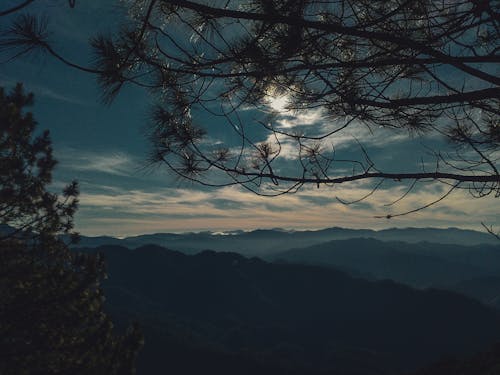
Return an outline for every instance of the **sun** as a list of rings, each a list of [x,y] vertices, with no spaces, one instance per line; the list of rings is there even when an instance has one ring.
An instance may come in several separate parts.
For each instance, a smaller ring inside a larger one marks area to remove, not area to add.
[[[290,103],[290,98],[286,95],[276,95],[268,94],[270,95],[266,95],[265,102],[266,104],[272,111],[282,113],[291,111],[287,108]]]

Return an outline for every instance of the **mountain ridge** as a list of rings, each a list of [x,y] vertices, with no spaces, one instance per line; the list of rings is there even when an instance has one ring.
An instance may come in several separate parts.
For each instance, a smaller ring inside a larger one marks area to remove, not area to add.
[[[366,275],[371,279],[390,279],[418,288],[435,286],[449,290],[454,290],[454,285],[467,280],[500,276],[500,245],[479,245],[469,246],[438,244],[426,242],[410,243],[391,241],[382,241],[374,239],[356,238],[344,240],[336,240],[301,248],[290,249],[266,258],[270,261],[316,265],[352,270],[362,275]],[[484,300],[483,295],[479,293],[475,297]],[[500,287],[495,285],[500,295]],[[480,291],[478,287],[474,290]]]
[[[292,248],[309,246],[329,241],[356,238],[372,238],[382,241],[401,241],[411,243],[424,241],[440,244],[474,245],[499,243],[494,237],[486,233],[469,230],[454,228],[441,229],[437,228],[392,228],[376,231],[368,229],[356,229],[334,227],[317,230],[290,231],[271,229],[260,229],[246,232],[236,231],[230,234],[221,232],[155,233],[127,237],[120,239],[108,236],[91,237],[83,236],[77,247],[95,247],[100,245],[115,244],[131,248],[135,248],[142,245],[153,244],[166,247],[187,253],[194,253],[207,249],[218,251],[236,251],[245,255],[265,256]]]
[[[374,282],[352,277],[344,272],[323,267],[296,264],[284,265],[269,263],[257,258],[248,258],[236,253],[207,251],[189,255],[155,246],[146,246],[133,250],[116,246],[82,250],[103,252],[107,262],[109,278],[103,285],[112,312],[119,312],[123,317],[137,319],[144,324],[146,335],[145,357],[148,363],[140,362],[144,366],[154,365],[150,361],[163,361],[162,342],[171,336],[167,330],[173,323],[188,326],[207,347],[222,348],[237,356],[246,353],[253,358],[265,358],[275,364],[281,361],[288,366],[313,370],[354,374],[397,373],[402,370],[412,370],[444,355],[481,350],[500,337],[500,313],[472,299],[459,294],[433,289],[419,290],[387,280]],[[151,354],[147,345],[148,336],[158,341],[157,354]]]

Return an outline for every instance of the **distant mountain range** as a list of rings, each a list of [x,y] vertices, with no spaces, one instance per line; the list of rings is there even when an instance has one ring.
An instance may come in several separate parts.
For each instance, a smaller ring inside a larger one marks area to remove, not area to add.
[[[93,247],[104,245],[115,245],[133,248],[151,244],[162,246],[188,254],[195,254],[207,249],[222,252],[233,252],[248,256],[256,256],[271,261],[327,266],[346,271],[352,276],[374,280],[389,279],[416,287],[422,288],[432,286],[462,292],[463,283],[473,280],[478,281],[494,277],[500,277],[500,241],[487,233],[453,228],[444,229],[424,228],[387,229],[378,231],[363,229],[348,229],[335,227],[314,231],[289,231],[282,229],[261,230],[249,231],[185,233],[181,234],[163,233],[137,236],[120,239],[109,237],[84,237],[78,246]],[[495,284],[487,289],[491,292],[487,295],[481,292],[482,288],[468,288],[466,294],[496,307],[500,307],[500,285]]]
[[[440,244],[454,244],[468,246],[483,244],[489,244],[498,245],[499,241],[487,233],[453,228],[444,229],[432,228],[408,228],[402,229],[394,228],[377,231],[365,229],[350,229],[334,227],[315,231],[288,231],[280,229],[264,230],[258,230],[247,232],[239,231],[223,233],[217,232],[183,233],[184,234],[162,233],[141,235],[120,239],[106,236],[96,237],[83,236],[78,247],[95,247],[103,245],[118,245],[131,248],[152,244],[191,254],[208,249],[216,251],[230,251],[249,256],[269,256],[293,248],[305,247],[319,244],[330,241],[358,238],[371,238],[383,241],[398,241],[410,243],[417,243],[423,241]]]
[[[486,276],[473,279],[463,280],[454,285],[452,285],[448,288],[462,294],[478,299],[484,303],[500,309],[500,276]]]
[[[500,338],[500,313],[462,295],[433,289],[418,290],[390,281],[367,281],[330,268],[293,264],[275,264],[231,253],[205,251],[195,255],[187,255],[156,246],[147,246],[132,250],[117,246],[105,246],[95,249],[81,249],[88,252],[101,251],[107,260],[109,279],[103,283],[110,311],[119,321],[138,320],[143,327],[146,345],[139,359],[139,374],[155,373],[159,368],[166,373],[197,374],[201,373],[238,374],[325,374],[333,373],[354,375],[399,374],[403,371],[411,371],[441,357],[484,349]]]
[[[432,286],[459,292],[478,299],[484,303],[500,308],[500,283],[490,281],[500,278],[500,241],[487,233],[453,228],[444,229],[430,228],[421,228],[389,229],[377,231],[363,229],[359,230],[334,227],[315,231],[289,231],[281,229],[246,231],[186,233],[179,234],[169,233],[148,234],[120,239],[108,236],[94,237],[83,236],[78,246],[91,248],[106,245],[122,246],[130,249],[151,244],[162,246],[188,254],[195,254],[208,249],[221,252],[232,252],[250,256],[257,256],[268,261],[282,263],[293,263],[326,266],[347,272],[352,276],[373,280],[389,279],[415,287],[423,288]],[[0,226],[0,232],[7,233],[13,229],[6,226]]]
[[[318,265],[324,265],[351,271],[356,275],[360,275],[368,278],[385,279],[390,279],[417,287],[442,286],[449,286],[461,281],[480,277],[500,275],[500,243],[496,245],[479,245],[469,246],[429,243],[425,242],[416,243],[396,242],[392,241],[388,242],[373,239],[358,238],[352,239],[332,241],[303,248],[291,249],[267,258],[274,261]]]
[[[77,250],[85,252],[101,252],[105,256],[109,278],[103,284],[109,310],[118,326],[124,326],[131,320],[139,321],[144,331],[146,345],[139,357],[139,374],[168,373],[191,375],[202,373],[230,374],[317,375],[335,374],[354,375],[400,375],[443,357],[454,356],[459,359],[446,363],[443,368],[457,368],[456,374],[469,363],[458,360],[464,355],[481,350],[500,340],[500,244],[492,235],[468,230],[423,228],[389,229],[379,231],[330,228],[316,231],[288,231],[280,229],[216,233],[210,232],[177,234],[163,233],[123,238],[83,236]],[[498,364],[493,353],[499,351],[495,348],[482,356],[470,357],[470,363],[479,363],[484,359],[492,369]],[[429,366],[429,374],[439,374],[440,364]],[[12,232],[12,228],[0,225],[0,234]]]

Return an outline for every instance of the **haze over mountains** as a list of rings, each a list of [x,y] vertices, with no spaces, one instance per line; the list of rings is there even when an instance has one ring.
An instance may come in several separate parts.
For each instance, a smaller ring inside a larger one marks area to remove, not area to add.
[[[352,276],[375,280],[389,279],[418,288],[434,287],[461,292],[493,306],[500,307],[500,284],[489,282],[500,276],[500,242],[488,233],[452,228],[445,229],[429,228],[419,228],[389,229],[377,231],[364,229],[348,229],[335,227],[314,231],[288,231],[281,229],[229,232],[225,233],[209,232],[176,234],[170,233],[149,234],[119,239],[111,237],[82,237],[79,247],[94,247],[102,245],[118,245],[131,249],[150,244],[162,246],[188,254],[195,254],[205,250],[221,251],[238,253],[249,257],[256,256],[272,262],[305,264],[323,266],[343,270]]]
[[[120,239],[106,236],[94,237],[83,236],[78,247],[94,247],[102,245],[118,245],[130,248],[151,244],[163,246],[186,253],[194,253],[208,249],[216,251],[229,251],[251,256],[267,256],[289,249],[314,245],[334,240],[340,240],[356,238],[371,238],[383,241],[401,241],[411,243],[416,243],[424,241],[441,244],[473,245],[486,244],[498,245],[498,240],[487,233],[453,228],[444,229],[432,228],[394,228],[377,231],[366,229],[351,229],[335,227],[314,231],[289,231],[281,229],[224,232],[206,232],[177,234],[173,233],[164,233],[148,234],[124,238]]]

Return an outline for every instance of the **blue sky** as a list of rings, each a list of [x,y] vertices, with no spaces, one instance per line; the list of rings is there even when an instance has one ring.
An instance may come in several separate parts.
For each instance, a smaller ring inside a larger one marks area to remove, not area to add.
[[[50,128],[58,163],[53,186],[58,189],[71,179],[78,179],[81,187],[81,205],[76,217],[77,230],[86,235],[110,235],[123,236],[143,233],[268,228],[272,227],[307,229],[336,226],[358,228],[379,228],[416,226],[457,227],[481,229],[481,222],[493,225],[499,225],[497,198],[474,199],[465,191],[455,192],[444,201],[423,211],[387,221],[374,216],[408,211],[434,200],[445,187],[437,185],[424,185],[396,205],[387,206],[404,193],[408,186],[388,184],[368,199],[352,205],[341,204],[337,199],[355,200],[371,191],[374,182],[359,182],[344,186],[318,188],[310,186],[295,194],[271,198],[259,197],[238,187],[208,188],[177,179],[165,168],[147,168],[148,143],[144,135],[151,105],[150,98],[139,88],[126,87],[111,105],[104,105],[100,100],[101,92],[93,76],[69,68],[47,56],[32,55],[0,65],[0,86],[9,87],[20,81],[37,96],[33,111],[41,129]],[[72,60],[87,64],[92,62],[87,40],[97,29],[106,32],[115,28],[117,8],[112,1],[78,1],[75,9],[68,9],[66,1],[52,0],[31,11],[45,13],[49,17],[55,47]],[[344,156],[359,154],[355,138],[369,149],[372,158],[388,170],[403,171],[418,169],[422,156],[427,163],[433,163],[432,157],[426,155],[424,145],[438,151],[447,147],[437,136],[410,137],[405,133],[377,129],[374,133],[358,127],[339,134],[331,141]],[[293,115],[289,113],[277,119],[282,127],[314,125],[325,128],[332,125],[322,118],[320,110]],[[286,98],[275,98],[268,101],[269,110],[283,110]],[[220,130],[211,138],[212,142],[231,142],[231,137]],[[295,151],[294,145],[285,143],[282,154],[292,159]]]

